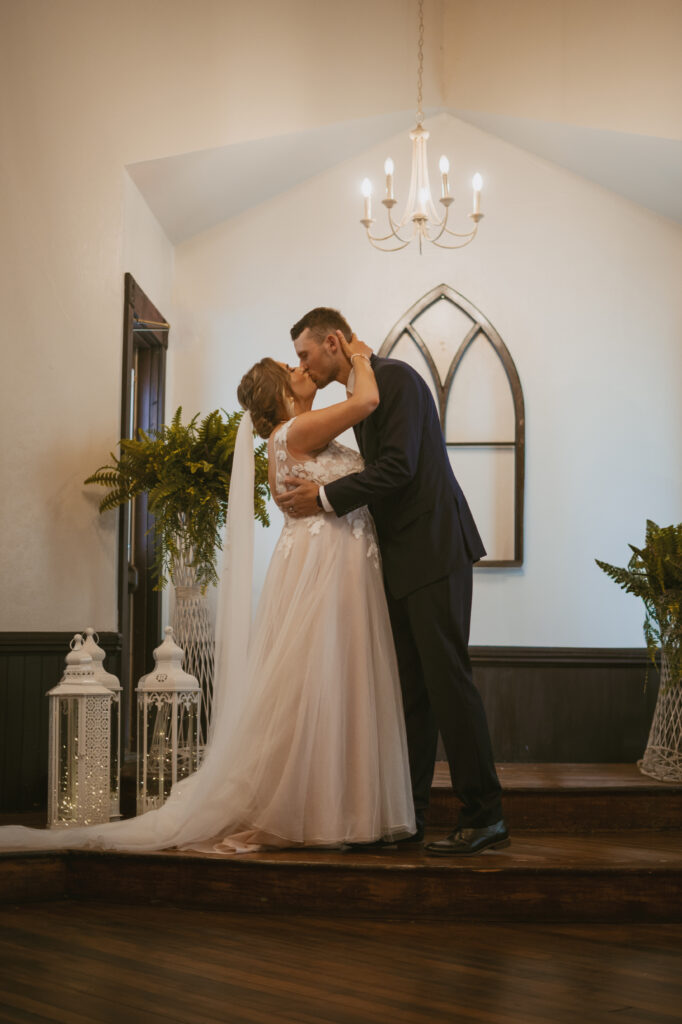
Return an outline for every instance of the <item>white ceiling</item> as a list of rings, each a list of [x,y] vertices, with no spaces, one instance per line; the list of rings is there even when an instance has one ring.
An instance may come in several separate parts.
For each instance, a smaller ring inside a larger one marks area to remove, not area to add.
[[[311,131],[253,141],[128,165],[128,170],[171,242],[176,244],[297,185],[316,174],[367,149],[377,143],[413,126],[413,111],[401,111],[362,120],[334,124]],[[529,119],[450,109],[449,114],[552,162],[677,222],[682,223],[682,142]]]
[[[334,124],[310,131],[262,139],[132,164],[127,169],[171,241],[176,244],[279,194],[346,159],[361,153],[379,141],[411,127],[414,120],[414,112],[403,111],[366,119]]]
[[[565,168],[664,216],[682,223],[682,141],[630,134],[525,118],[451,109],[450,114],[489,133]]]

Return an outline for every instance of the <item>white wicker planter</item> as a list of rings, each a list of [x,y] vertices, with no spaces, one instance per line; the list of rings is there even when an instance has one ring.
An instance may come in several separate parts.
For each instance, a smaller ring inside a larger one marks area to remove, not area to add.
[[[661,672],[659,692],[647,745],[643,758],[637,764],[642,773],[664,782],[682,782],[682,680],[672,680],[667,659],[663,651],[661,661]]]
[[[207,597],[201,593],[201,588],[195,581],[197,574],[186,558],[178,561],[174,569],[175,605],[173,620],[173,632],[176,642],[184,650],[184,666],[186,671],[198,680],[201,692],[201,706],[199,718],[199,747],[200,757],[206,742],[206,732],[211,719],[215,646],[215,638],[208,610]]]

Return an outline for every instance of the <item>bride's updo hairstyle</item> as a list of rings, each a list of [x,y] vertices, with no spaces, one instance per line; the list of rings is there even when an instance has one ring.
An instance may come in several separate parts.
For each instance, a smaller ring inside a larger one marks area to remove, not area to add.
[[[266,357],[254,365],[243,377],[237,389],[237,396],[241,406],[251,413],[254,428],[260,437],[268,438],[277,424],[288,418],[287,400],[294,397],[291,387],[289,371],[271,358]]]

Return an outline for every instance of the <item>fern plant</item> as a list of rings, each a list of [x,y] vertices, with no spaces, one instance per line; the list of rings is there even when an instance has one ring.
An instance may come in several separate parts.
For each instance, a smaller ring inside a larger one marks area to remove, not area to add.
[[[659,646],[665,654],[670,670],[670,677],[674,686],[682,681],[682,524],[660,527],[652,521],[647,521],[645,545],[642,549],[629,545],[633,553],[627,568],[619,568],[598,560],[596,564],[627,592],[642,598],[645,606],[644,634],[649,654],[654,661]]]
[[[192,566],[202,590],[218,580],[216,561],[221,544],[220,531],[225,524],[236,435],[243,413],[210,412],[200,423],[198,413],[186,424],[182,424],[180,406],[169,424],[149,435],[140,429],[138,439],[121,439],[119,457],[111,453],[112,463],[101,467],[84,482],[109,488],[99,506],[100,513],[123,505],[141,493],[147,493],[150,512],[154,515],[155,557],[153,572],[156,579],[155,590],[163,589],[182,561]],[[266,501],[269,495],[266,446],[265,441],[255,449],[254,516],[265,526],[269,525]]]

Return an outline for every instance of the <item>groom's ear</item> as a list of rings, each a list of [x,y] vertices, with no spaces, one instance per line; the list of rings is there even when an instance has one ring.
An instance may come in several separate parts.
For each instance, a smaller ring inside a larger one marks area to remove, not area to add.
[[[337,338],[334,333],[329,333],[324,339],[327,345],[330,352],[336,354],[339,350],[339,343]]]

